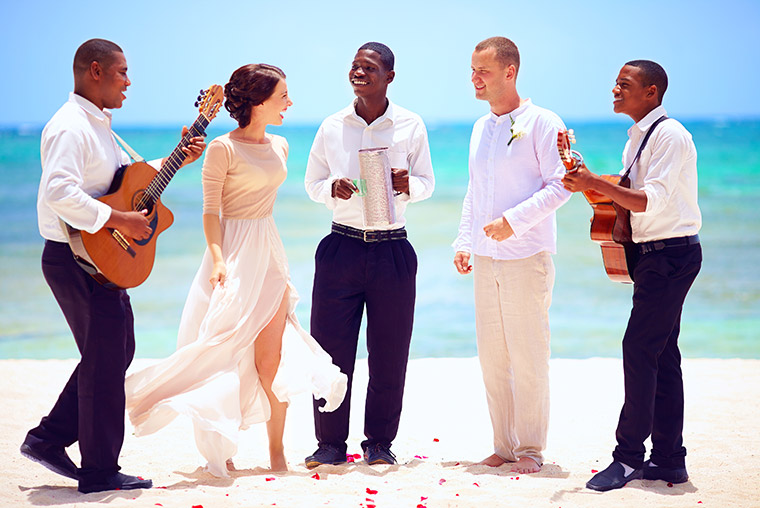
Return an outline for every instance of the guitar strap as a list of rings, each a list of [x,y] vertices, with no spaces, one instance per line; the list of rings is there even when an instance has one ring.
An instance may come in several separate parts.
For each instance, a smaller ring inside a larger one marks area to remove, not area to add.
[[[620,206],[613,201],[613,206],[616,212],[617,216],[613,230],[613,240],[618,243],[623,244],[628,244],[633,243],[630,221],[630,211]],[[619,181],[619,185],[627,188],[631,188],[631,182],[629,176],[633,166],[639,158],[651,135],[659,124],[669,117],[663,115],[654,122],[650,127],[644,137],[633,160]]]
[[[112,133],[114,137],[118,142],[135,162],[144,162],[145,160],[122,139],[116,132],[112,130]]]

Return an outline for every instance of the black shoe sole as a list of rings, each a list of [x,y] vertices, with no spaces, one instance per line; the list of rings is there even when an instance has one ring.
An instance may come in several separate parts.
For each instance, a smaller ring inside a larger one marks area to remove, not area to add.
[[[121,490],[127,490],[148,489],[152,488],[153,484],[151,480],[146,480],[139,483],[130,483],[119,485],[113,485],[99,484],[81,487],[77,489],[81,493],[90,493],[110,491]]]
[[[55,473],[73,480],[78,480],[76,473],[59,467],[36,455],[35,455],[30,446],[23,444],[20,449],[20,453],[26,458],[43,466]]]
[[[345,460],[341,461],[326,462],[312,461],[306,461],[305,464],[308,470],[309,469],[313,469],[322,465],[338,465],[348,463],[346,462],[348,461]]]

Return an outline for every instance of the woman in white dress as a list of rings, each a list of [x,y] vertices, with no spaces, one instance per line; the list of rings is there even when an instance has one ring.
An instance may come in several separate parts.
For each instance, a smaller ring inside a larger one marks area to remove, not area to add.
[[[273,471],[287,471],[283,440],[287,403],[292,394],[309,390],[318,398],[326,398],[326,411],[337,409],[346,394],[346,378],[311,336],[301,328],[294,314],[297,293],[290,283],[286,256],[271,214],[278,188],[285,179],[288,144],[283,137],[266,133],[266,125],[282,125],[283,114],[291,104],[283,71],[267,64],[248,65],[236,70],[225,87],[225,106],[240,127],[209,142],[202,171],[203,189],[203,224],[207,248],[184,307],[178,334],[178,349],[171,357],[127,377],[127,409],[138,436],[158,431],[181,413],[192,417],[197,447],[208,462],[206,470],[217,476],[226,476],[237,448],[237,433],[253,423],[266,421],[269,441],[270,466]]]

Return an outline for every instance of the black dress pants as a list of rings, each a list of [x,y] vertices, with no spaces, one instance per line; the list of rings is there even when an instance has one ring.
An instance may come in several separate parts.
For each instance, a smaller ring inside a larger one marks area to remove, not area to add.
[[[123,443],[125,423],[125,398],[124,383],[126,371],[134,355],[135,346],[132,309],[126,291],[106,289],[80,268],[74,260],[68,244],[46,241],[42,256],[42,268],[44,276],[56,299],[74,336],[81,358],[50,413],[43,418],[39,426],[29,431],[29,436],[39,443],[66,447],[78,441],[82,460],[78,473],[80,485],[99,483],[119,470],[118,457]]]
[[[319,412],[322,401],[314,401],[315,431],[319,444],[329,444],[345,451],[349,430],[349,417],[353,375],[362,316],[366,306],[369,383],[367,390],[364,431],[367,439],[361,443],[364,449],[378,443],[390,446],[398,431],[413,322],[417,260],[413,247],[406,239],[369,242],[332,232],[321,241],[316,252],[311,319],[311,334],[332,358],[334,363],[348,376],[348,389],[342,405],[333,412]]]
[[[613,458],[634,468],[642,467],[645,453],[644,441],[651,435],[652,443],[651,461],[662,467],[684,467],[686,451],[683,442],[684,397],[680,353],[678,346],[682,308],[687,294],[701,267],[702,257],[701,245],[670,247],[640,255],[633,269],[634,288],[633,306],[623,341],[623,355],[625,398],[616,433],[617,445],[613,453]]]

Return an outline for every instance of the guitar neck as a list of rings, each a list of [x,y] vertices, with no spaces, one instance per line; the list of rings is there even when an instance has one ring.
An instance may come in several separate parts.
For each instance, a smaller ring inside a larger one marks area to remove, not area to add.
[[[205,136],[205,129],[208,125],[210,121],[202,113],[195,121],[169,156],[165,159],[159,172],[144,191],[154,202],[158,200],[168,184],[185,161],[187,155],[182,149],[190,144],[191,138],[198,136]]]

